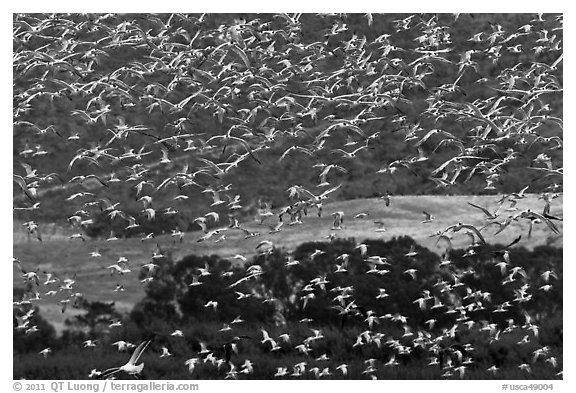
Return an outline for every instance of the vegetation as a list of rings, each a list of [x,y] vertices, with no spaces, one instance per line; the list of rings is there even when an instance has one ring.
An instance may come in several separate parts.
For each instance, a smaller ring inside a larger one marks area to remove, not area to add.
[[[556,246],[562,241],[563,137],[563,15],[449,14],[392,15],[364,14],[13,14],[14,226],[25,234],[14,246],[15,283],[19,286],[14,295],[15,378],[151,377],[156,378],[558,378],[562,376],[562,252]],[[68,319],[57,326],[53,313]],[[147,367],[137,366],[139,352]],[[122,366],[134,348],[134,359]]]
[[[176,84],[174,92],[166,96],[159,93],[178,73],[164,68],[147,46],[95,45],[86,56],[74,61],[83,76],[79,79],[65,70],[50,73],[48,64],[30,62],[31,52],[46,44],[47,39],[31,37],[27,41],[15,43],[21,56],[15,64],[15,106],[23,111],[16,122],[13,137],[15,171],[20,174],[23,157],[33,168],[41,164],[44,173],[79,175],[87,170],[103,178],[124,173],[123,164],[131,161],[112,161],[101,167],[89,166],[80,161],[67,171],[70,159],[81,149],[96,143],[117,127],[113,119],[120,116],[127,125],[146,125],[147,132],[130,132],[122,143],[121,151],[138,150],[150,141],[150,133],[168,141],[171,136],[182,134],[168,150],[171,163],[161,163],[161,149],[153,149],[136,161],[150,168],[146,178],[154,184],[179,171],[186,162],[192,165],[195,155],[215,159],[226,150],[201,148],[211,136],[223,134],[233,123],[231,119],[219,122],[213,108],[178,111],[154,110],[150,96],[134,97],[133,102],[115,98],[102,121],[87,124],[78,116],[63,115],[74,109],[83,109],[94,96],[116,95],[111,90],[94,87],[91,93],[64,89],[50,81],[42,83],[42,94],[23,93],[45,73],[69,83],[85,81],[89,85],[99,80],[115,80],[165,99],[180,101],[196,89],[183,83]],[[347,173],[334,172],[331,176],[344,186],[332,198],[343,200],[379,196],[387,191],[396,195],[445,194],[486,194],[515,192],[530,183],[536,192],[559,180],[552,178],[532,184],[540,173],[524,170],[538,154],[545,153],[561,168],[562,150],[548,149],[553,145],[539,141],[520,146],[520,155],[509,162],[498,180],[498,190],[485,189],[482,179],[475,176],[468,182],[456,182],[436,189],[428,174],[455,154],[453,149],[435,148],[433,144],[422,146],[427,155],[433,152],[429,160],[418,162],[416,167],[401,177],[376,172],[393,162],[410,158],[415,148],[405,141],[407,129],[393,120],[397,114],[406,116],[406,125],[416,121],[424,133],[433,125],[461,139],[474,125],[472,121],[447,116],[437,121],[426,119],[427,99],[416,83],[406,80],[400,101],[395,102],[396,109],[384,106],[376,113],[384,119],[363,124],[367,135],[380,132],[359,159],[347,160],[325,149],[319,150],[315,158],[296,154],[293,159],[278,160],[289,146],[309,146],[320,130],[331,124],[322,118],[331,114],[341,118],[355,117],[359,111],[353,106],[319,104],[315,115],[298,112],[298,121],[269,121],[279,133],[258,155],[261,166],[254,160],[244,160],[221,180],[224,185],[233,181],[235,192],[245,204],[236,214],[245,217],[255,212],[259,198],[279,207],[287,205],[286,188],[296,183],[310,189],[318,184],[318,172],[309,170],[312,164],[329,161],[347,168]],[[469,43],[468,38],[482,31],[487,36],[494,30],[501,29],[509,35],[532,20],[531,14],[465,14],[456,19],[450,15],[439,15],[436,28],[449,33],[452,49],[443,56],[454,63],[432,62],[433,72],[424,76],[424,83],[432,93],[449,88],[457,71],[460,54],[469,49],[478,50],[473,63],[461,76],[457,89],[442,98],[459,102],[493,97],[513,65],[550,64],[556,60],[559,52],[545,49],[536,54],[531,46],[533,37],[521,35],[503,45],[496,60],[480,52],[487,51],[485,42]],[[195,59],[199,53],[225,41],[215,36],[227,34],[225,29],[248,20],[258,38],[258,24],[282,28],[282,18],[269,14],[222,14],[177,21],[169,15],[129,15],[82,15],[54,16],[53,26],[67,19],[82,28],[65,39],[71,53],[84,48],[79,42],[103,40],[107,29],[126,25],[124,36],[139,35],[127,27],[130,23],[150,35],[151,42],[159,38],[163,23],[172,22],[168,36],[178,45],[184,36],[200,34],[188,61],[200,71],[216,66]],[[354,47],[354,37],[365,37],[367,44],[390,33],[393,46],[403,49],[385,55],[376,51],[371,58],[398,57],[409,64],[420,54],[413,50],[438,50],[442,48],[423,48],[416,40],[427,28],[423,25],[397,33],[395,21],[410,15],[374,15],[370,27],[361,13],[334,17],[303,14],[297,45],[308,45],[325,41],[325,59],[313,63],[317,73],[329,75],[347,64],[337,48],[342,42]],[[104,188],[97,181],[60,185],[53,179],[39,189],[43,208],[34,214],[35,221],[64,223],[80,206],[76,201],[62,205],[61,200],[88,187],[97,196],[121,202],[124,211],[137,218],[141,213],[134,181],[110,183]],[[158,214],[153,226],[142,220],[143,230],[160,233],[177,223],[184,231],[197,227],[191,221],[211,208],[211,200],[193,188],[187,187],[181,190],[168,189],[154,196],[156,209],[171,206],[174,197],[183,191],[194,203],[178,203],[179,215],[166,217]],[[106,236],[111,229],[123,235],[122,223],[107,220],[105,215],[94,212],[94,223],[86,227],[89,236]],[[541,104],[550,108],[549,116],[562,117],[562,94],[539,95]],[[254,109],[243,91],[234,101],[223,106],[237,111]],[[286,77],[286,94],[303,92],[300,73]],[[546,121],[539,126],[538,135],[549,137],[562,135],[556,124]],[[275,36],[269,41],[279,53],[295,44]],[[328,147],[341,147],[347,140],[346,133],[333,133]],[[65,144],[56,134],[36,133],[30,122],[42,129],[51,126],[67,139]],[[363,77],[339,92],[365,87],[373,77]],[[295,64],[309,53],[289,50],[286,59]],[[326,38],[326,29],[337,23],[345,26],[337,36]],[[32,22],[44,16],[15,15],[15,24]],[[122,70],[141,63],[145,79]],[[26,206],[26,198],[16,186],[14,192],[16,206]],[[281,118],[283,107],[266,108],[276,120]],[[30,215],[25,211],[15,211],[15,218],[27,220]],[[562,83],[562,65],[561,61],[553,75]],[[543,28],[551,28],[555,16],[547,15]],[[350,70],[350,79],[366,74],[365,70]],[[33,110],[25,111],[30,95],[34,95]],[[217,83],[214,90],[226,91],[228,83]],[[302,127],[307,133],[289,134],[294,127]],[[279,68],[263,58],[263,67]],[[522,46],[520,53],[506,49],[516,45]],[[33,154],[35,144],[46,154]],[[184,151],[186,143],[192,143],[195,149]],[[563,31],[555,31],[556,40],[561,40]],[[264,119],[261,113],[253,123],[258,124]],[[241,91],[252,82],[238,85]],[[516,103],[506,100],[512,111]],[[382,92],[391,95],[391,85]],[[47,27],[47,34],[59,28]],[[383,73],[395,73],[384,66]],[[483,78],[490,79],[485,83],[477,83]],[[228,117],[236,116],[227,108]],[[180,125],[182,115],[188,121]],[[232,51],[225,58],[232,61]],[[307,100],[295,98],[300,104]],[[238,149],[231,145],[230,153]],[[350,49],[349,57],[357,52]]]
[[[306,361],[309,366],[328,367],[333,370],[342,363],[348,363],[350,373],[346,376],[335,374],[334,378],[366,378],[364,360],[372,357],[382,364],[388,363],[395,351],[387,340],[399,339],[407,345],[411,339],[403,337],[405,325],[415,334],[427,332],[434,337],[442,337],[442,332],[456,324],[474,323],[455,335],[452,342],[440,341],[443,345],[469,344],[472,348],[467,355],[473,359],[465,378],[528,378],[543,379],[554,378],[562,363],[554,367],[541,359],[532,363],[533,351],[543,347],[561,363],[562,355],[562,250],[542,245],[531,251],[521,248],[515,250],[512,263],[526,273],[527,279],[521,282],[535,288],[542,286],[542,273],[552,269],[557,275],[548,291],[536,290],[531,301],[501,313],[494,312],[498,305],[513,299],[521,283],[501,285],[503,278],[495,253],[501,246],[487,246],[471,257],[462,257],[466,250],[452,250],[452,265],[442,265],[439,257],[416,244],[408,236],[387,241],[370,240],[364,241],[373,255],[386,254],[390,263],[388,275],[364,274],[368,267],[357,249],[354,239],[301,244],[290,256],[302,263],[285,267],[288,254],[279,248],[255,257],[247,266],[260,265],[266,273],[237,285],[233,290],[254,296],[240,299],[228,287],[244,275],[244,268],[230,268],[231,261],[214,256],[188,256],[175,263],[168,256],[158,261],[159,267],[146,291],[146,296],[127,314],[122,317],[123,326],[111,328],[106,326],[113,317],[113,306],[95,302],[83,303],[84,314],[77,315],[60,338],[52,337],[53,368],[46,368],[44,359],[37,353],[41,345],[29,345],[25,334],[15,335],[15,357],[14,378],[46,378],[50,375],[66,379],[86,378],[92,368],[103,369],[128,357],[111,344],[119,340],[136,342],[155,333],[157,338],[143,359],[146,363],[145,377],[153,379],[222,378],[227,370],[201,361],[192,377],[184,363],[187,358],[207,356],[199,351],[201,341],[218,357],[225,357],[224,345],[235,337],[244,337],[238,344],[238,354],[233,354],[231,361],[238,366],[248,359],[258,366],[247,378],[264,379],[273,377],[279,367]],[[396,359],[404,366],[400,368],[381,366],[375,374],[380,378],[431,379],[441,378],[445,371],[441,367],[428,365],[435,352],[424,346]],[[421,309],[413,301],[427,289],[449,308],[474,304],[471,294],[477,291],[491,294],[488,308],[470,311],[466,322],[458,322],[460,313],[450,314],[444,309]],[[345,318],[332,311],[340,302],[334,299],[342,287],[353,287],[357,313]],[[326,276],[325,289],[316,287],[313,292],[316,296],[305,304],[299,296],[300,288],[320,276]],[[280,351],[271,352],[269,343],[262,344],[260,328],[265,328],[272,338],[288,332],[291,338],[290,345],[279,340]],[[310,336],[312,328],[320,330],[325,338],[312,344],[308,356],[298,352],[295,346]],[[402,315],[408,320],[406,324],[392,318],[383,319],[368,327],[365,316],[371,312],[380,315]],[[442,291],[437,282],[451,282],[459,276],[462,287],[449,296]],[[77,351],[87,339],[96,341],[98,346],[88,349],[96,355],[87,359]],[[375,340],[356,347],[352,345],[367,331],[373,337],[383,334],[380,348]],[[350,254],[347,272],[335,273],[336,259],[343,254]],[[200,269],[207,266],[212,275],[200,277],[202,285],[189,286]],[[244,321],[236,326],[233,332],[221,329],[241,314]],[[532,325],[539,326],[538,335],[529,343],[517,345],[526,335],[533,335]],[[168,361],[157,358],[165,345],[174,356]],[[402,272],[411,265],[419,267],[415,280]],[[419,255],[415,260],[404,255],[414,244]],[[210,300],[218,301],[218,312],[211,311],[204,306]],[[525,362],[531,365],[532,373],[524,373],[517,366]],[[485,327],[490,325],[501,334],[497,340]],[[316,249],[326,252],[311,261],[309,255]],[[485,370],[493,365],[501,369],[495,376]],[[385,288],[389,296],[377,299],[379,288]],[[170,335],[177,329],[183,330],[183,337]],[[301,318],[311,318],[310,324],[300,324]],[[427,323],[429,319],[437,320],[432,330]],[[233,271],[234,275],[223,277],[223,271]],[[324,353],[329,359],[316,361]],[[535,318],[528,323],[525,315]],[[274,299],[270,302],[262,302],[263,298]]]

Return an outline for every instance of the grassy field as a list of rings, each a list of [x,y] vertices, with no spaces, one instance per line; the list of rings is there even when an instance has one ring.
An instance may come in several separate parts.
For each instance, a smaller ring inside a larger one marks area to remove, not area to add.
[[[469,206],[468,201],[484,207],[491,211],[495,210],[500,196],[394,196],[388,208],[382,200],[375,198],[328,203],[324,206],[322,218],[317,217],[315,210],[303,220],[303,224],[291,226],[285,225],[279,233],[270,234],[268,226],[253,222],[241,223],[242,227],[262,234],[245,240],[242,231],[234,230],[226,231],[226,240],[216,243],[211,240],[200,242],[196,241],[203,235],[201,231],[186,233],[181,243],[175,243],[169,234],[142,242],[138,237],[113,241],[69,239],[71,231],[49,225],[43,226],[43,243],[33,239],[28,240],[21,223],[14,223],[13,240],[13,255],[21,261],[26,269],[42,272],[54,272],[61,278],[70,277],[76,274],[76,290],[81,292],[89,300],[115,301],[117,309],[122,312],[127,311],[144,295],[144,288],[138,279],[139,266],[150,261],[157,244],[171,252],[175,261],[188,254],[206,255],[215,254],[225,258],[240,254],[251,258],[256,252],[256,246],[263,240],[271,240],[275,246],[291,250],[301,243],[313,241],[328,241],[328,236],[332,233],[341,238],[355,238],[358,242],[371,238],[387,239],[404,235],[412,237],[421,245],[439,254],[445,250],[436,245],[436,238],[429,235],[458,222],[480,226],[486,223],[483,213]],[[493,236],[495,228],[486,229],[483,233],[488,243],[508,244],[521,233],[523,237],[517,246],[523,246],[530,249],[538,245],[549,244],[562,247],[562,236],[556,236],[543,224],[535,225],[531,238],[528,238],[528,222],[514,222],[509,228],[497,236]],[[48,301],[45,295],[38,303],[42,314],[60,332],[64,326],[64,321],[77,311],[71,308],[62,313],[56,296]],[[122,256],[128,258],[132,273],[122,276],[112,276],[106,267],[114,263]],[[541,211],[544,203],[535,195],[529,195],[517,203],[518,211],[526,209]],[[333,230],[331,213],[337,211],[345,212],[343,230]],[[469,244],[469,239],[462,231],[454,234],[453,243],[454,248],[462,248]],[[551,214],[562,217],[562,196],[553,201]],[[506,211],[509,205],[506,201],[499,213],[502,221],[517,211]],[[16,287],[22,284],[19,269],[14,267],[13,282]],[[423,224],[424,216],[421,210],[425,210],[435,217],[432,222]],[[384,221],[386,232],[376,232],[375,220]],[[117,284],[123,285],[125,292],[114,292]],[[97,249],[102,257],[93,257],[89,254]],[[364,218],[353,218],[357,213],[368,213]],[[265,223],[274,224],[278,218],[272,217]],[[563,223],[558,221],[558,227],[562,231]]]

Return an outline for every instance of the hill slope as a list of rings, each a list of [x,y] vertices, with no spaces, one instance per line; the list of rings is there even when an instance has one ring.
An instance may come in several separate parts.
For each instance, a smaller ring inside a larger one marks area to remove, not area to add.
[[[327,203],[320,218],[313,212],[303,219],[302,225],[284,225],[279,233],[269,234],[269,227],[258,222],[245,222],[242,226],[261,235],[246,239],[243,232],[236,230],[226,230],[226,239],[220,242],[209,241],[197,242],[203,233],[199,231],[186,233],[181,243],[175,242],[170,235],[164,235],[144,242],[137,238],[122,239],[115,241],[69,239],[66,230],[60,229],[40,243],[34,240],[28,241],[20,225],[15,226],[13,255],[30,269],[55,272],[62,278],[76,272],[77,288],[90,300],[114,300],[118,310],[127,311],[144,295],[144,288],[138,281],[139,266],[149,262],[157,244],[171,254],[176,261],[189,254],[207,255],[216,254],[228,259],[239,253],[249,258],[256,253],[256,246],[263,240],[271,240],[275,246],[292,250],[301,243],[313,241],[328,241],[327,236],[332,233],[341,238],[355,238],[357,242],[370,238],[389,239],[396,236],[410,236],[420,244],[437,253],[444,252],[444,244],[437,245],[435,237],[429,236],[457,222],[480,226],[487,222],[481,212],[469,206],[467,201],[494,210],[500,196],[399,196],[392,198],[389,208],[380,198],[364,199]],[[528,238],[528,223],[515,222],[498,236],[492,236],[495,230],[489,228],[482,232],[489,243],[507,244],[522,233],[522,238],[518,245],[530,249],[541,244],[551,244],[562,247],[562,237],[554,236],[544,224],[535,225],[531,238]],[[74,314],[74,308],[62,315],[57,299],[47,300],[45,296],[38,304],[44,316],[58,328],[62,328],[64,320]],[[132,272],[123,276],[111,276],[106,267],[116,262],[121,257],[128,258]],[[528,194],[526,198],[519,201],[516,207],[519,211],[525,209],[541,211],[543,204],[536,195]],[[331,212],[345,211],[343,230],[332,230]],[[455,248],[467,247],[470,238],[462,231],[454,234],[452,241]],[[552,205],[551,214],[558,216],[563,215],[563,198],[559,197]],[[506,211],[509,204],[505,203],[500,211],[501,221],[517,211]],[[422,224],[424,209],[435,217],[431,223]],[[15,267],[13,283],[16,287],[22,284],[19,272]],[[384,221],[386,232],[377,232],[375,220]],[[97,249],[103,257],[94,258],[89,254]],[[277,217],[272,217],[264,222],[271,225],[277,222]],[[125,292],[115,292],[116,284],[122,284]],[[364,218],[353,218],[359,213],[367,213]],[[558,221],[558,226],[561,232],[564,224]]]

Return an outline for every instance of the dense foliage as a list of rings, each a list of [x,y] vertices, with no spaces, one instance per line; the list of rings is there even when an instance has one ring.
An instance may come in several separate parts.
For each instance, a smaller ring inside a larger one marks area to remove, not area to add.
[[[191,377],[183,361],[199,354],[201,341],[217,356],[225,357],[224,346],[236,337],[245,337],[238,342],[239,351],[230,360],[237,365],[248,359],[259,365],[251,378],[270,378],[282,364],[304,361],[333,368],[347,361],[351,370],[347,378],[363,378],[363,359],[372,357],[386,363],[396,351],[388,340],[397,338],[407,345],[409,340],[403,337],[405,325],[415,334],[428,333],[437,338],[454,325],[467,326],[466,321],[475,321],[469,328],[464,328],[449,341],[441,340],[442,345],[470,344],[473,349],[468,354],[474,361],[469,370],[469,378],[492,378],[486,369],[494,365],[503,370],[496,377],[507,379],[529,376],[518,371],[517,364],[532,363],[533,350],[544,347],[560,361],[562,353],[562,250],[546,246],[530,251],[521,248],[515,250],[513,263],[524,271],[528,279],[502,286],[503,275],[494,254],[501,246],[488,246],[471,257],[462,257],[466,250],[452,250],[452,265],[442,267],[439,256],[415,245],[419,254],[416,260],[404,256],[415,242],[406,237],[387,241],[364,241],[374,255],[386,254],[390,263],[388,275],[364,274],[369,267],[356,248],[354,239],[323,243],[306,243],[294,250],[290,257],[301,261],[299,265],[286,266],[287,252],[277,249],[253,259],[247,266],[260,265],[267,273],[237,285],[233,290],[253,296],[240,299],[228,287],[244,275],[239,267],[229,270],[230,262],[214,256],[200,257],[191,255],[175,263],[168,256],[162,260],[144,299],[122,318],[123,326],[110,329],[106,326],[111,317],[110,305],[88,302],[83,304],[85,312],[75,317],[62,337],[38,340],[44,344],[30,345],[25,334],[15,335],[15,360],[14,377],[39,378],[85,378],[92,368],[100,368],[123,359],[112,343],[121,340],[136,342],[155,333],[157,337],[149,354],[145,357],[147,378],[187,379]],[[377,375],[386,378],[440,378],[444,371],[438,366],[429,366],[428,358],[434,356],[433,347],[424,345],[398,358],[405,366],[400,370],[384,368]],[[501,313],[494,312],[498,305],[513,299],[517,289],[526,284],[534,288],[532,300]],[[333,309],[343,303],[337,297],[342,287],[354,287],[355,306],[348,317],[336,314]],[[414,302],[426,289],[457,313],[447,313],[446,308],[421,310]],[[270,353],[268,343],[262,344],[259,328],[265,328],[274,338],[288,332],[292,344],[280,343],[281,350]],[[312,344],[310,354],[304,355],[293,347],[310,335],[311,329],[320,329],[326,340]],[[223,377],[226,371],[208,364],[198,364],[193,378],[207,379]],[[314,286],[315,297],[305,303],[299,295],[301,287],[318,277],[326,277],[325,289]],[[52,369],[46,369],[41,355],[29,356],[49,341],[55,349]],[[553,378],[556,369],[541,360],[532,365],[534,379]],[[70,348],[80,348],[86,339],[95,340],[99,345],[88,349],[98,356],[81,360]],[[481,300],[486,308],[471,308],[465,321],[461,320],[461,310],[478,301],[477,292],[492,294],[488,300]],[[552,287],[544,293],[541,274],[548,270],[556,271],[558,279],[552,279]],[[347,272],[334,272],[338,255],[350,254]],[[371,314],[401,316],[407,320],[379,319],[368,328],[367,317]],[[366,332],[373,337],[382,334],[382,342],[369,341],[358,347],[351,346]],[[532,335],[531,324],[539,327],[538,336],[530,344],[516,345],[527,334]],[[438,283],[459,281],[463,284],[452,294],[446,293]],[[158,355],[164,345],[175,355],[169,362],[159,362]],[[236,326],[233,332],[221,329],[241,314],[244,321]],[[204,267],[212,274],[200,277],[201,286],[188,286]],[[411,265],[419,267],[415,280],[402,272]],[[218,302],[218,313],[204,307],[209,299]],[[325,252],[313,261],[309,260],[310,253],[318,249]],[[389,296],[377,299],[379,288],[385,288]],[[183,331],[183,337],[170,336],[177,328]],[[327,354],[330,360],[314,362],[323,354]],[[429,319],[438,320],[431,330],[427,323]],[[223,271],[234,271],[232,276],[222,277]],[[307,325],[298,322],[304,318],[312,319]],[[525,315],[534,316],[529,325]]]

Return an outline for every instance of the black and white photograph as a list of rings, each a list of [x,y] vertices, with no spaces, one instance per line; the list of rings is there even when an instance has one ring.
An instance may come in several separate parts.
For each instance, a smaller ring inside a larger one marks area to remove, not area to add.
[[[371,12],[368,4],[359,12],[258,12],[168,13],[119,12],[81,13],[12,13],[13,220],[12,267],[12,380],[160,381],[246,380],[261,381],[316,380],[466,380],[539,381],[538,390],[550,390],[564,379],[563,304],[563,13],[499,12],[471,13]]]

